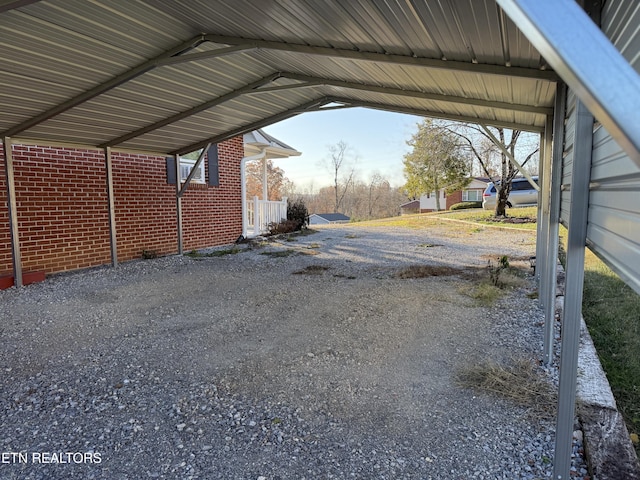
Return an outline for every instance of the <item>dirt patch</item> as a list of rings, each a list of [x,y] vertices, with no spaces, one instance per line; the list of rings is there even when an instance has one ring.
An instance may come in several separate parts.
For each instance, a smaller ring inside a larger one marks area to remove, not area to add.
[[[298,275],[320,275],[326,271],[330,269],[330,267],[322,265],[310,265],[300,270],[295,271],[291,274]]]
[[[447,266],[425,265],[415,265],[404,268],[393,275],[393,278],[406,279],[411,279],[431,277],[451,276],[465,274],[468,272],[462,269]]]

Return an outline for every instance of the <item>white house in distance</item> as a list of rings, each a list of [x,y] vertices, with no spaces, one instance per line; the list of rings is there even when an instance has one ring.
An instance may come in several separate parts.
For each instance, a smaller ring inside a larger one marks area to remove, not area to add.
[[[243,230],[242,234],[245,238],[257,236],[266,232],[270,223],[280,221],[287,216],[287,197],[277,201],[269,201],[267,189],[267,160],[287,158],[293,156],[300,156],[301,152],[271,136],[259,128],[243,135],[244,151],[244,157],[241,164],[241,178],[243,206],[242,219]],[[253,161],[261,161],[263,166],[262,189],[262,200],[257,197],[246,199],[246,164]]]
[[[471,182],[464,190],[453,192],[449,195],[445,195],[444,190],[440,190],[440,210],[448,210],[454,204],[462,202],[467,202],[482,201],[482,195],[491,179],[480,177],[474,177]],[[434,191],[432,193],[421,196],[419,200],[420,204],[419,211],[421,213],[436,211],[436,196]]]

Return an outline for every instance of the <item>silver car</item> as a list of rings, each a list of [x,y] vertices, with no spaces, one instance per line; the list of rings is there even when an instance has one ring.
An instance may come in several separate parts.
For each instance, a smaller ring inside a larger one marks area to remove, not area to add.
[[[538,202],[538,194],[537,190],[533,188],[526,178],[516,178],[512,180],[512,188],[507,201],[507,207],[513,207],[536,206]],[[496,195],[497,197],[496,187],[492,181],[488,185],[483,194],[483,209],[488,210],[494,210],[496,206]],[[534,175],[533,180],[538,182],[538,177]]]

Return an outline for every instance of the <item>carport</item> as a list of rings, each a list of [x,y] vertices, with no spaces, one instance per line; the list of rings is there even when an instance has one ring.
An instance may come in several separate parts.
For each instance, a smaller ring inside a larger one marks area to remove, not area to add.
[[[632,196],[640,187],[640,82],[640,8],[634,0],[431,0],[415,1],[341,0],[192,2],[170,0],[122,2],[4,0],[0,2],[2,131],[14,278],[19,285],[21,274],[20,230],[13,180],[12,144],[48,144],[103,150],[108,173],[111,151],[123,151],[176,156],[217,143],[298,114],[325,109],[365,107],[539,132],[542,140],[539,230],[537,252],[541,302],[546,313],[544,360],[551,361],[559,222],[568,226],[567,281],[563,326],[560,388],[554,478],[569,479],[576,382],[584,249],[587,244],[638,293],[640,289],[640,209]],[[112,259],[114,264],[117,238],[109,173],[104,181],[109,200]],[[179,225],[181,190],[176,188],[176,213]]]

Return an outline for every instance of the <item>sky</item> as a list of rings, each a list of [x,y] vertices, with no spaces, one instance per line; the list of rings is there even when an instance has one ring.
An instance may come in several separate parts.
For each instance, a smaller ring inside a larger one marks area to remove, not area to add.
[[[286,177],[293,181],[298,191],[308,190],[311,185],[316,192],[320,187],[332,185],[333,181],[328,165],[329,147],[342,140],[349,146],[350,158],[355,160],[354,168],[358,179],[367,181],[376,171],[389,180],[392,186],[400,186],[404,184],[402,157],[411,149],[406,143],[416,130],[416,124],[420,121],[421,117],[361,108],[349,108],[329,111],[305,113],[264,128],[265,132],[301,152],[302,156],[286,159],[274,160],[274,165],[283,169]]]

